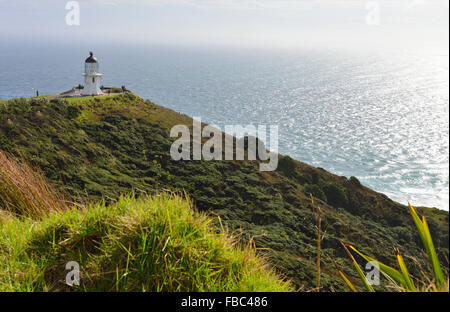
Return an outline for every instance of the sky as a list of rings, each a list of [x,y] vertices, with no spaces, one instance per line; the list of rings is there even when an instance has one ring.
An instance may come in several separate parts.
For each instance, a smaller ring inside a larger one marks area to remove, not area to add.
[[[313,46],[318,47],[335,46],[345,48],[390,46],[394,48],[435,48],[448,53],[448,25],[449,17],[448,0],[383,0],[377,1],[355,0],[82,0],[78,1],[80,9],[80,25],[68,25],[66,21],[67,15],[74,11],[65,9],[69,1],[61,0],[0,0],[0,46],[13,41],[50,41],[63,43],[92,42],[113,42],[149,44],[192,45],[258,47],[272,48]]]

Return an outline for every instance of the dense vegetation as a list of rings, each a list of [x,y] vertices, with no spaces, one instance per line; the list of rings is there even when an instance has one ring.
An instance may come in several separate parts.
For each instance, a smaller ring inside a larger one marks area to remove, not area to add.
[[[239,246],[237,239],[224,232],[216,233],[211,224],[212,219],[194,211],[190,201],[178,195],[165,193],[153,196],[141,196],[138,200],[132,195],[119,198],[117,202],[107,205],[103,202],[95,205],[81,206],[68,203],[42,176],[23,163],[19,164],[0,151],[0,206],[4,208],[0,212],[0,291],[65,291],[69,290],[84,291],[290,291],[289,284],[278,279],[273,272],[269,271],[261,258],[257,257],[253,245]],[[71,275],[73,267],[65,265],[75,260],[81,272],[77,277]],[[71,287],[66,284],[65,280],[77,282]]]
[[[340,177],[281,155],[277,171],[265,173],[259,171],[257,162],[241,161],[172,161],[169,152],[173,139],[169,137],[170,128],[176,124],[193,125],[190,118],[159,106],[129,93],[120,96],[71,100],[18,99],[0,103],[0,149],[10,152],[41,168],[47,177],[62,190],[74,198],[81,199],[114,201],[123,193],[135,192],[156,193],[167,190],[187,192],[199,210],[218,215],[226,226],[235,233],[241,233],[243,240],[254,238],[257,247],[268,256],[272,264],[300,290],[312,290],[316,279],[316,241],[315,217],[309,198],[310,192],[322,209],[323,227],[326,232],[322,245],[322,275],[321,284],[323,290],[346,290],[328,256],[332,257],[351,279],[357,280],[350,263],[340,245],[340,239],[354,244],[363,252],[394,266],[390,252],[395,245],[405,256],[414,255],[420,263],[425,263],[419,237],[415,231],[407,208],[365,187],[355,178]],[[448,254],[449,240],[448,213],[435,209],[420,208],[428,218],[431,233],[440,256]]]

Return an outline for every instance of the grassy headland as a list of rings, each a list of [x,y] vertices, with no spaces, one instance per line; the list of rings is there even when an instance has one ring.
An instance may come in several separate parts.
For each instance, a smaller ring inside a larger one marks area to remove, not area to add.
[[[114,205],[118,197],[133,190],[137,193],[158,194],[165,191],[187,191],[198,210],[220,216],[224,224],[232,231],[240,231],[243,239],[248,241],[252,238],[277,271],[290,278],[298,290],[313,290],[316,282],[316,241],[315,214],[312,209],[309,194],[313,195],[322,212],[322,227],[326,233],[321,246],[322,262],[321,286],[323,290],[347,290],[327,256],[333,258],[353,282],[358,279],[339,242],[344,240],[358,247],[362,252],[394,266],[392,247],[399,248],[405,256],[414,256],[427,270],[424,252],[407,207],[365,187],[355,178],[341,177],[281,155],[277,172],[259,172],[257,162],[243,161],[172,161],[169,152],[173,139],[169,137],[170,128],[177,124],[192,125],[192,119],[130,93],[112,97],[79,99],[75,101],[35,99],[19,99],[7,101],[0,105],[0,148],[13,154],[42,169],[44,173],[60,190],[73,198],[97,202],[103,199]],[[427,216],[432,236],[442,261],[448,268],[444,255],[448,256],[449,236],[448,212],[436,209],[418,208]]]

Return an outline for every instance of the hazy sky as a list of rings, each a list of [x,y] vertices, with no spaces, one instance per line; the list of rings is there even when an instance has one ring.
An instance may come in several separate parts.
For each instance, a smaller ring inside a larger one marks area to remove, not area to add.
[[[218,45],[276,47],[327,46],[356,47],[389,46],[407,48],[438,48],[448,53],[448,0],[387,0],[377,1],[355,0],[80,0],[80,26],[69,26],[65,23],[68,11],[65,7],[68,1],[62,0],[0,0],[0,46],[12,39],[17,40],[71,42],[122,42],[157,43],[201,45]],[[377,16],[379,16],[379,25],[368,25],[366,21],[377,24]],[[375,12],[379,7],[379,15]]]

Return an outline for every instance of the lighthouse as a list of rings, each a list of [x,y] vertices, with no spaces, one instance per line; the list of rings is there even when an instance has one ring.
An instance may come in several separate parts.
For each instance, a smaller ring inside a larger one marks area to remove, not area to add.
[[[90,52],[90,56],[85,60],[85,71],[83,75],[85,79],[85,84],[84,88],[81,93],[82,96],[95,96],[104,95],[100,88],[102,75],[99,70],[99,65],[98,60],[94,57],[93,52]]]

